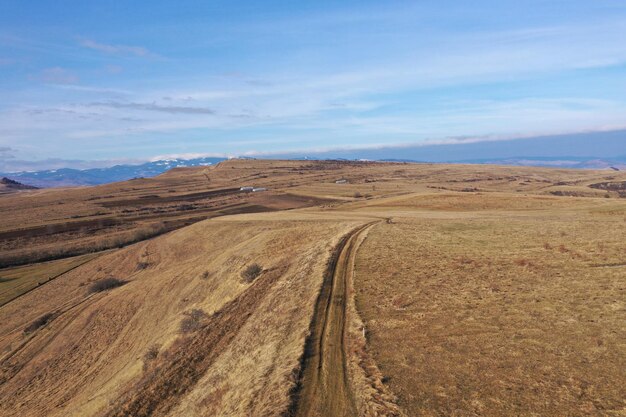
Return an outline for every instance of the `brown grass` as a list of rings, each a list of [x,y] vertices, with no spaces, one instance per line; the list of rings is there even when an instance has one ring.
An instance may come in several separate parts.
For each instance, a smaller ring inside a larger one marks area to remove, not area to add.
[[[185,316],[181,322],[180,327],[180,332],[184,334],[185,333],[191,333],[197,331],[202,328],[208,316],[202,309],[191,309],[193,310],[184,313]]]
[[[228,161],[220,167],[178,170],[156,178],[74,190],[45,190],[0,198],[0,250],[3,259],[35,260],[40,252],[63,256],[110,242],[112,250],[81,265],[70,258],[0,272],[0,293],[17,295],[0,307],[0,415],[12,416],[67,415],[102,415],[108,412],[180,416],[277,416],[286,411],[300,371],[301,358],[327,260],[342,235],[362,224],[380,219],[355,254],[354,293],[331,300],[337,306],[347,305],[346,359],[351,391],[362,415],[403,414],[394,404],[396,397],[408,415],[598,415],[622,412],[626,363],[620,336],[626,332],[622,313],[626,204],[617,191],[593,189],[590,184],[625,181],[626,174],[586,171],[485,166],[355,163],[336,161],[245,161]],[[168,230],[181,229],[120,249],[117,237],[130,238],[138,229],[163,222]],[[122,277],[133,285],[92,297],[84,286],[111,276]],[[254,260],[264,271],[249,284],[242,282],[241,272]],[[180,334],[181,320],[197,309],[208,314],[193,322],[193,331]],[[25,336],[23,330],[51,311],[54,321]],[[225,190],[251,184],[270,188],[268,192],[242,194]],[[333,182],[343,176],[350,182],[339,186]],[[347,301],[354,294],[358,311]],[[19,283],[29,283],[26,291],[17,288]],[[353,197],[366,189],[366,198]]]
[[[182,326],[184,333],[197,333],[178,340],[162,355],[162,359],[149,374],[144,375],[133,392],[106,415],[119,417],[132,415],[136,417],[166,415],[186,392],[194,386],[214,362],[216,358],[237,334],[237,330],[246,323],[250,316],[248,312],[253,310],[267,292],[280,276],[282,271],[275,270],[232,302],[226,305],[223,310],[209,318],[200,310],[193,310],[187,314],[188,327]],[[201,320],[208,320],[204,326],[199,325]]]
[[[423,206],[431,204],[427,198],[394,201],[394,224],[382,224],[373,228],[359,251],[355,281],[358,307],[367,328],[369,346],[376,361],[408,415],[596,415],[619,414],[623,409],[626,354],[619,336],[626,331],[622,302],[626,221],[615,221],[607,214],[606,201],[600,198],[576,207],[581,202],[554,204],[516,216],[521,207],[542,207],[541,199],[533,202],[531,196],[521,200],[495,195],[483,197],[484,210],[476,210],[477,202],[458,200],[447,209],[443,206],[435,213],[421,211]],[[616,205],[608,211],[618,211],[625,203],[614,200]],[[618,266],[598,268],[599,263]]]
[[[40,286],[50,282],[68,272],[98,257],[100,254],[89,254],[80,256],[53,261],[9,268],[0,270],[0,288],[0,306],[29,292]]]
[[[119,248],[160,235],[170,230],[163,222],[142,227],[132,231],[103,238],[85,245],[75,246],[71,245],[34,249],[28,249],[16,252],[0,255],[0,268],[41,262],[77,256],[85,254],[99,252],[114,248]]]
[[[280,414],[289,405],[289,393],[295,383],[292,376],[297,367],[329,248],[357,223],[353,220],[341,219],[328,221],[322,215],[286,212],[266,215],[250,214],[200,223],[158,238],[106,254],[18,298],[0,309],[0,414],[9,416],[70,415],[98,415],[111,410],[112,405],[137,401],[159,410],[171,409],[168,415],[228,415],[239,416]],[[111,276],[123,277],[133,284],[107,292],[106,297],[89,297],[83,284],[88,279],[99,280]],[[23,338],[23,329],[46,312],[53,311],[53,305],[58,309],[55,324],[27,339]],[[180,334],[180,320],[194,309],[204,310],[208,315],[196,331]],[[249,285],[242,285],[240,273],[251,258],[264,266],[264,272]],[[160,394],[150,398],[140,387],[156,368],[169,370],[156,373],[153,388]],[[161,391],[168,375],[180,389]],[[137,269],[138,261],[150,263],[149,269]],[[155,344],[161,345],[158,354],[147,354]],[[234,312],[227,316],[225,307],[230,301]],[[265,292],[260,287],[275,281]],[[205,271],[211,271],[205,279],[199,279]],[[246,299],[256,299],[252,305]]]

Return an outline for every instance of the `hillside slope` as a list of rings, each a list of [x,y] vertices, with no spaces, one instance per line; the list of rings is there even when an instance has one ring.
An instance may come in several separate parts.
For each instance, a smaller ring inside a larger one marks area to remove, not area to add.
[[[38,188],[33,186],[23,184],[19,182],[3,176],[0,180],[0,194],[6,193],[10,193],[22,190],[33,190]]]
[[[360,222],[283,214],[278,218],[272,215],[241,216],[224,220],[210,220],[99,258],[82,266],[2,307],[1,339],[0,414],[9,416],[66,415],[91,415],[129,408],[138,395],[142,402],[157,401],[148,408],[136,408],[132,415],[148,415],[148,409],[157,411],[149,415],[212,415],[218,411],[223,415],[276,415],[287,407],[312,311],[325,266],[334,242]],[[99,293],[89,293],[90,283],[111,276],[127,281],[123,286]],[[207,316],[202,315],[198,330],[180,334],[181,321],[194,309],[201,309]],[[265,271],[251,284],[243,283],[239,274],[249,263],[260,263]],[[140,393],[165,384],[177,384],[177,389],[152,400]],[[23,330],[46,313],[54,316],[45,325],[27,334]],[[155,359],[145,359],[153,346],[159,346]],[[188,364],[184,367],[176,366],[179,360]],[[129,415],[119,411],[114,415]]]

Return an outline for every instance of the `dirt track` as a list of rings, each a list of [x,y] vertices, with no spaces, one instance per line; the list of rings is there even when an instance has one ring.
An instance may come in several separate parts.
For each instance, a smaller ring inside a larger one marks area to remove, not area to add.
[[[353,265],[359,235],[374,223],[369,223],[355,229],[342,239],[332,259],[317,302],[311,330],[311,335],[306,346],[303,371],[299,393],[295,405],[293,414],[298,417],[327,416],[345,417],[358,415],[349,383],[346,354],[346,338],[348,275]]]

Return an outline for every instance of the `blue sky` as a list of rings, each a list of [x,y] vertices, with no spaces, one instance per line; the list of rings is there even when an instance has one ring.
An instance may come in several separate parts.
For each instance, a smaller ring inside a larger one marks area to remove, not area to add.
[[[27,1],[1,0],[0,5],[0,164],[9,165],[21,160],[63,159],[72,160],[142,160],[164,155],[235,155],[427,143],[443,143],[622,129],[626,126],[626,5],[622,0],[415,1],[321,1],[313,2],[259,1]]]

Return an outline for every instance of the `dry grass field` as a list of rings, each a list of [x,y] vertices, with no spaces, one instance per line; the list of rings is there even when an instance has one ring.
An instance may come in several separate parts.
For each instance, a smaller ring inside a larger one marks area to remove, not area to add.
[[[5,304],[29,291],[74,269],[95,258],[99,254],[89,254],[80,256],[64,258],[54,261],[43,262],[3,269],[0,278],[0,306]]]
[[[393,223],[372,227],[356,261],[355,281],[357,306],[368,330],[368,344],[390,387],[400,398],[400,406],[410,415],[500,416],[505,415],[623,415],[626,411],[626,250],[626,203],[601,199],[561,199],[553,197],[517,197],[495,194],[460,197],[453,195],[418,196],[375,205],[393,217]]]
[[[210,220],[101,257],[73,270],[2,307],[0,350],[2,365],[0,376],[1,415],[119,415],[266,415],[287,407],[288,393],[294,382],[291,374],[297,367],[327,255],[337,238],[358,223],[288,215],[265,215],[252,219]],[[262,274],[251,284],[241,281],[240,272],[253,261],[263,266]],[[126,284],[103,292],[90,292],[92,283],[114,276]],[[202,310],[197,328],[182,332],[181,324],[194,309]],[[48,313],[53,316],[45,325],[29,333],[23,330]],[[177,392],[169,391],[173,383]]]
[[[623,193],[626,172],[484,166],[320,161],[230,160],[211,168],[176,169],[158,177],[87,188],[20,191],[0,196],[0,260],[5,267],[0,274],[0,416],[343,416],[624,415],[626,411],[626,200]],[[242,186],[267,187],[266,192],[240,193]]]

